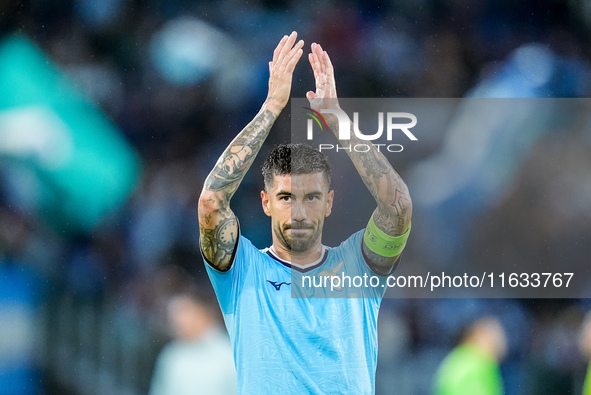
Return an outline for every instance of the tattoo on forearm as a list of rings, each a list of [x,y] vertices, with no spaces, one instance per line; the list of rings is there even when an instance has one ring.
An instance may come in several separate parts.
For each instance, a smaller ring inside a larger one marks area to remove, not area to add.
[[[366,152],[357,152],[353,150],[346,150],[367,188],[378,203],[378,207],[374,213],[374,220],[377,226],[386,233],[393,235],[404,233],[410,221],[411,211],[411,200],[407,187],[401,178],[393,168],[384,155],[375,148]],[[352,145],[366,142],[359,140],[352,129],[351,132],[351,140],[339,143]],[[338,138],[338,127],[336,121],[330,121],[329,127]]]
[[[240,133],[232,142],[224,152],[206,179],[200,203],[199,219],[200,225],[201,247],[204,256],[212,265],[221,270],[227,269],[231,263],[232,256],[238,239],[238,223],[229,205],[231,199],[262,146],[277,116],[267,109],[263,109],[255,117]]]
[[[390,205],[395,211],[397,217],[403,217],[408,214],[410,204],[410,200],[407,192],[405,193],[399,189],[395,189],[395,195],[393,201]]]
[[[219,159],[216,165],[205,181],[205,189],[212,190],[231,190],[233,194],[253,162],[268,134],[276,118],[275,114],[268,110],[263,110],[252,120],[234,140]]]

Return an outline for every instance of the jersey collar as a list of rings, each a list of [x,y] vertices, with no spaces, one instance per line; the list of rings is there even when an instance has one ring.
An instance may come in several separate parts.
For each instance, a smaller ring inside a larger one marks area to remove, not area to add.
[[[321,257],[317,260],[311,263],[303,265],[291,262],[283,259],[277,256],[269,246],[262,251],[267,254],[267,255],[283,265],[291,269],[294,269],[300,272],[304,273],[319,267],[325,262],[328,257],[328,249],[326,246],[322,245]]]

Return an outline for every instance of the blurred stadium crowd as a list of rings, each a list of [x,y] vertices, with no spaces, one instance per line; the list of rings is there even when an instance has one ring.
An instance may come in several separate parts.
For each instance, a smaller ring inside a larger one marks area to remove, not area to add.
[[[590,55],[591,5],[588,1],[532,0],[518,2],[491,0],[308,1],[70,0],[8,0],[0,3],[0,41],[16,34],[27,37],[63,70],[75,86],[115,124],[140,158],[141,174],[128,201],[91,230],[69,232],[54,228],[20,204],[6,175],[7,164],[0,155],[0,368],[0,394],[60,393],[65,394],[146,394],[157,354],[168,339],[164,310],[167,299],[184,289],[211,290],[198,249],[197,199],[204,179],[227,144],[253,116],[266,96],[269,58],[279,37],[296,29],[303,40],[321,42],[334,60],[338,90],[342,97],[587,97]],[[587,361],[576,343],[581,321],[590,304],[585,300],[531,299],[384,299],[380,320],[380,349],[376,393],[430,394],[433,374],[463,327],[484,314],[497,316],[508,333],[508,354],[502,366],[506,394],[575,394],[581,391]],[[472,250],[446,251],[436,248],[444,266],[455,259],[503,260],[518,267],[520,261],[543,259],[585,259],[591,256],[591,124],[587,118],[582,126],[533,135],[530,145],[515,153],[512,169],[491,168],[510,172],[507,183],[489,201],[464,189],[461,203],[471,202],[473,210],[460,224],[450,225],[451,203],[417,202],[416,215],[436,232],[449,232],[445,239],[456,246],[473,245]],[[259,192],[263,183],[256,169],[259,159],[232,200],[240,219],[242,231],[261,249],[270,239],[270,227],[260,208]],[[445,144],[442,129],[412,154],[393,158],[393,165],[410,184],[420,186],[421,165],[439,153]],[[529,85],[516,76],[515,51],[534,42],[533,56],[534,70],[551,63],[545,77]],[[427,240],[412,237],[403,264],[438,258],[424,251]],[[308,65],[297,67],[292,94],[301,98],[314,84]],[[285,140],[290,120],[285,111],[266,145]],[[481,252],[492,233],[496,236],[496,251]]]

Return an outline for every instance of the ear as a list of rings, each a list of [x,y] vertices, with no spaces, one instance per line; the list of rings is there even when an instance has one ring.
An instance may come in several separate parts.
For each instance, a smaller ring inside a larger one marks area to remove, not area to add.
[[[325,215],[325,217],[328,217],[331,213],[333,205],[334,197],[334,190],[330,190],[327,195],[327,209]]]
[[[268,216],[271,216],[271,211],[270,213],[269,205],[270,201],[269,200],[269,196],[267,192],[263,190],[261,192],[262,205],[264,213]]]

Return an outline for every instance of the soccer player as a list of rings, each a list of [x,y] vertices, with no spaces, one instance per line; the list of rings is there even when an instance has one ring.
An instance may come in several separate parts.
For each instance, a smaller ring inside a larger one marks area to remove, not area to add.
[[[579,343],[585,357],[591,358],[591,312],[587,312],[584,318],[582,325],[581,332],[579,338]],[[582,395],[591,395],[591,360],[589,360],[585,377],[584,382]]]
[[[290,95],[293,70],[302,55],[303,43],[294,32],[280,41],[269,64],[270,74],[268,96],[259,112],[228,146],[207,178],[199,200],[200,247],[233,344],[239,394],[369,394],[374,393],[377,356],[377,318],[386,278],[395,268],[409,233],[412,207],[408,189],[384,156],[375,149],[364,153],[347,152],[377,204],[366,228],[354,234],[334,249],[322,245],[323,220],[331,213],[334,193],[330,188],[331,171],[325,156],[310,146],[297,144],[280,145],[271,152],[263,165],[264,189],[261,193],[263,211],[271,217],[272,246],[260,251],[240,232],[238,220],[230,208],[230,200],[258,153],[274,122],[287,103]],[[365,298],[293,298],[290,291],[294,286],[292,273],[319,277],[345,274],[352,277],[370,274],[379,278],[380,285],[367,290]],[[333,68],[328,54],[315,42],[308,57],[314,73],[316,89],[306,94],[312,108],[317,111],[338,108]],[[332,131],[337,134],[337,117],[326,116]],[[362,142],[353,137],[351,144]]]
[[[498,319],[491,317],[484,317],[472,323],[462,336],[461,343],[448,354],[439,367],[435,377],[434,390],[434,395],[502,395],[504,391],[499,362],[506,353],[507,345],[506,334]]]
[[[218,323],[215,306],[210,305],[209,301],[202,296],[190,291],[172,296],[167,304],[168,319],[173,340],[164,347],[159,355],[155,366],[150,388],[149,395],[192,395],[197,392],[201,395],[232,395],[236,393],[236,375],[234,369],[228,369],[227,365],[232,363],[232,350],[224,329]]]

